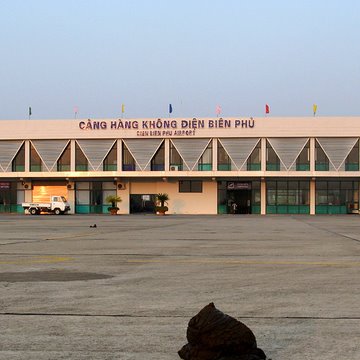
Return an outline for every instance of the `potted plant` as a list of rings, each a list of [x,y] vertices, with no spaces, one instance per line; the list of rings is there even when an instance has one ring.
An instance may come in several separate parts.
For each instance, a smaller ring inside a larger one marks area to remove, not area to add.
[[[169,200],[169,197],[167,193],[159,193],[157,194],[156,195],[156,201],[157,203],[155,209],[157,214],[160,215],[165,215],[166,211],[168,211],[168,207],[164,204]]]
[[[119,207],[116,206],[117,204],[118,203],[122,201],[122,200],[119,196],[115,195],[108,195],[105,200],[107,202],[105,203],[110,203],[111,205],[112,206],[108,207],[108,211],[113,215],[116,215],[118,210],[119,210]]]

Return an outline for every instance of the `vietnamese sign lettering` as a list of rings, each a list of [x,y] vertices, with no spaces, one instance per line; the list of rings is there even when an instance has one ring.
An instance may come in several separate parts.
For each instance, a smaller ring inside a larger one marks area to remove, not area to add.
[[[213,119],[203,120],[194,118],[192,119],[168,119],[146,120],[126,120],[122,119],[112,120],[95,120],[79,121],[79,127],[82,130],[121,130],[137,130],[137,136],[191,136],[195,135],[195,130],[198,129],[250,129],[255,127],[255,121],[252,117],[248,119]]]

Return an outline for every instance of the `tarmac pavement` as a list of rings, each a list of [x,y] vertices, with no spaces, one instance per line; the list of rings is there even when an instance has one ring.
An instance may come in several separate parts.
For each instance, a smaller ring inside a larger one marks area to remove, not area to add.
[[[324,216],[290,215],[285,216],[231,215],[209,216],[102,215],[34,216],[0,214],[0,359],[79,359],[164,360],[179,359],[177,352],[186,342],[187,323],[201,308],[213,301],[217,308],[243,322],[253,330],[259,345],[272,360],[321,359],[325,360],[360,359],[360,217],[355,215]]]

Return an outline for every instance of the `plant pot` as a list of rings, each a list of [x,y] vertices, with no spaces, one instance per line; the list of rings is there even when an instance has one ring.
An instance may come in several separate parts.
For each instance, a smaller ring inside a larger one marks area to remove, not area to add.
[[[111,215],[117,215],[117,211],[119,210],[116,209],[111,209],[110,212]]]
[[[165,212],[159,212],[159,210],[156,214],[160,216],[165,216]]]

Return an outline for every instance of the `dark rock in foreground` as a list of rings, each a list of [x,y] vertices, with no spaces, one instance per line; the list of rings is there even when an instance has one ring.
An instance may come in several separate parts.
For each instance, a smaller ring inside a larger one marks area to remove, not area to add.
[[[195,316],[188,322],[187,335],[188,344],[184,345],[178,353],[180,357],[185,360],[263,360],[267,358],[262,350],[257,347],[256,339],[252,331],[244,324],[232,317],[218,310],[212,302],[206,306]]]

